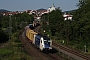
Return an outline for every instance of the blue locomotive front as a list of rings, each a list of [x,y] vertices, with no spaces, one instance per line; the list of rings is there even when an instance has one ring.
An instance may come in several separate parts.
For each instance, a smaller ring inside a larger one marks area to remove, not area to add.
[[[46,36],[38,35],[38,33],[35,37],[35,44],[41,51],[46,50],[51,50],[52,49],[51,44],[52,46],[52,41],[50,40],[51,39]]]

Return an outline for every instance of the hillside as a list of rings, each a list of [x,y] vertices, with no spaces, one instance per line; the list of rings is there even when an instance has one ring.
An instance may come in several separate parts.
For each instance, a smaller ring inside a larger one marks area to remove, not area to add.
[[[38,9],[37,11],[42,11],[47,9],[40,8],[42,9]]]
[[[0,12],[11,12],[9,11],[4,9],[0,9]]]

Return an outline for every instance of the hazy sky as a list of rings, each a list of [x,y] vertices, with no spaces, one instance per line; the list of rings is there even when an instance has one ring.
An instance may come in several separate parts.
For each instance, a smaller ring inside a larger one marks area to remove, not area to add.
[[[42,8],[48,9],[48,8],[52,6],[53,2],[55,6],[56,7],[61,7],[59,8],[63,11],[67,11],[70,10],[77,9],[76,4],[77,2],[78,4],[78,0],[0,0],[0,9],[4,9],[12,11],[18,11],[31,10],[36,10]]]

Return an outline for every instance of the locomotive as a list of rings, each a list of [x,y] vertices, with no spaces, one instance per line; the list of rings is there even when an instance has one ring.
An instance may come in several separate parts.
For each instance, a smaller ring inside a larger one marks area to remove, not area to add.
[[[26,34],[25,32],[27,39],[28,37],[29,41],[42,51],[47,50],[51,50],[52,48],[52,40],[48,37],[37,33],[33,30],[32,30],[34,27],[33,28],[31,23],[28,27],[30,28],[26,28]],[[32,29],[30,29],[31,26]],[[38,25],[38,24],[37,23],[37,25]]]

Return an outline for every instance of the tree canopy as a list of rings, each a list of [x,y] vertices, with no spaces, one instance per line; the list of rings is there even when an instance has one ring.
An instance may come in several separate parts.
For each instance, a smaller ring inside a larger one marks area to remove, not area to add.
[[[11,34],[16,32],[18,30],[23,28],[28,24],[32,23],[34,19],[33,15],[30,15],[24,12],[25,13],[12,15],[11,16],[7,15],[9,16],[2,16],[4,15],[0,14],[0,38],[2,35],[2,40],[1,38],[0,42],[2,42],[8,41],[8,39],[11,35]],[[4,38],[3,39],[3,37],[4,37]],[[7,39],[4,39],[5,38]]]
[[[42,16],[44,19],[44,23],[46,20],[47,24],[43,24],[43,29],[45,29],[48,33],[48,31],[52,33],[50,34],[53,36],[58,36],[58,37],[62,36],[62,30],[60,30],[64,28],[63,27],[64,22],[63,24],[64,20],[61,10],[57,9],[55,10],[54,10],[51,12]]]
[[[53,11],[46,15],[45,14],[46,18],[47,22],[48,20],[49,25],[45,24],[47,25],[44,24],[45,28],[44,26],[43,29],[48,30],[50,31],[52,36],[57,36],[55,37],[59,38],[59,40],[63,40],[67,41],[68,39],[68,44],[73,46],[79,49],[82,49],[83,51],[83,46],[86,45],[88,50],[89,49],[90,49],[89,45],[90,47],[89,41],[90,43],[90,31],[89,33],[90,29],[90,16],[89,18],[90,14],[90,9],[89,11],[90,7],[90,0],[79,0],[79,2],[77,6],[78,6],[78,9],[72,12],[73,16],[72,22],[71,20],[66,20],[65,22],[61,11],[62,10],[58,10],[58,9]],[[46,28],[49,27],[48,29]]]
[[[80,0],[79,4],[79,8],[74,12],[73,17],[73,24],[72,22],[73,28],[73,35],[75,40],[79,42],[77,43],[84,43],[81,45],[85,45],[89,46],[90,44],[87,42],[90,42],[90,31],[89,33],[90,29],[90,16],[89,18],[90,14],[90,9],[89,11],[90,7],[90,0]]]

